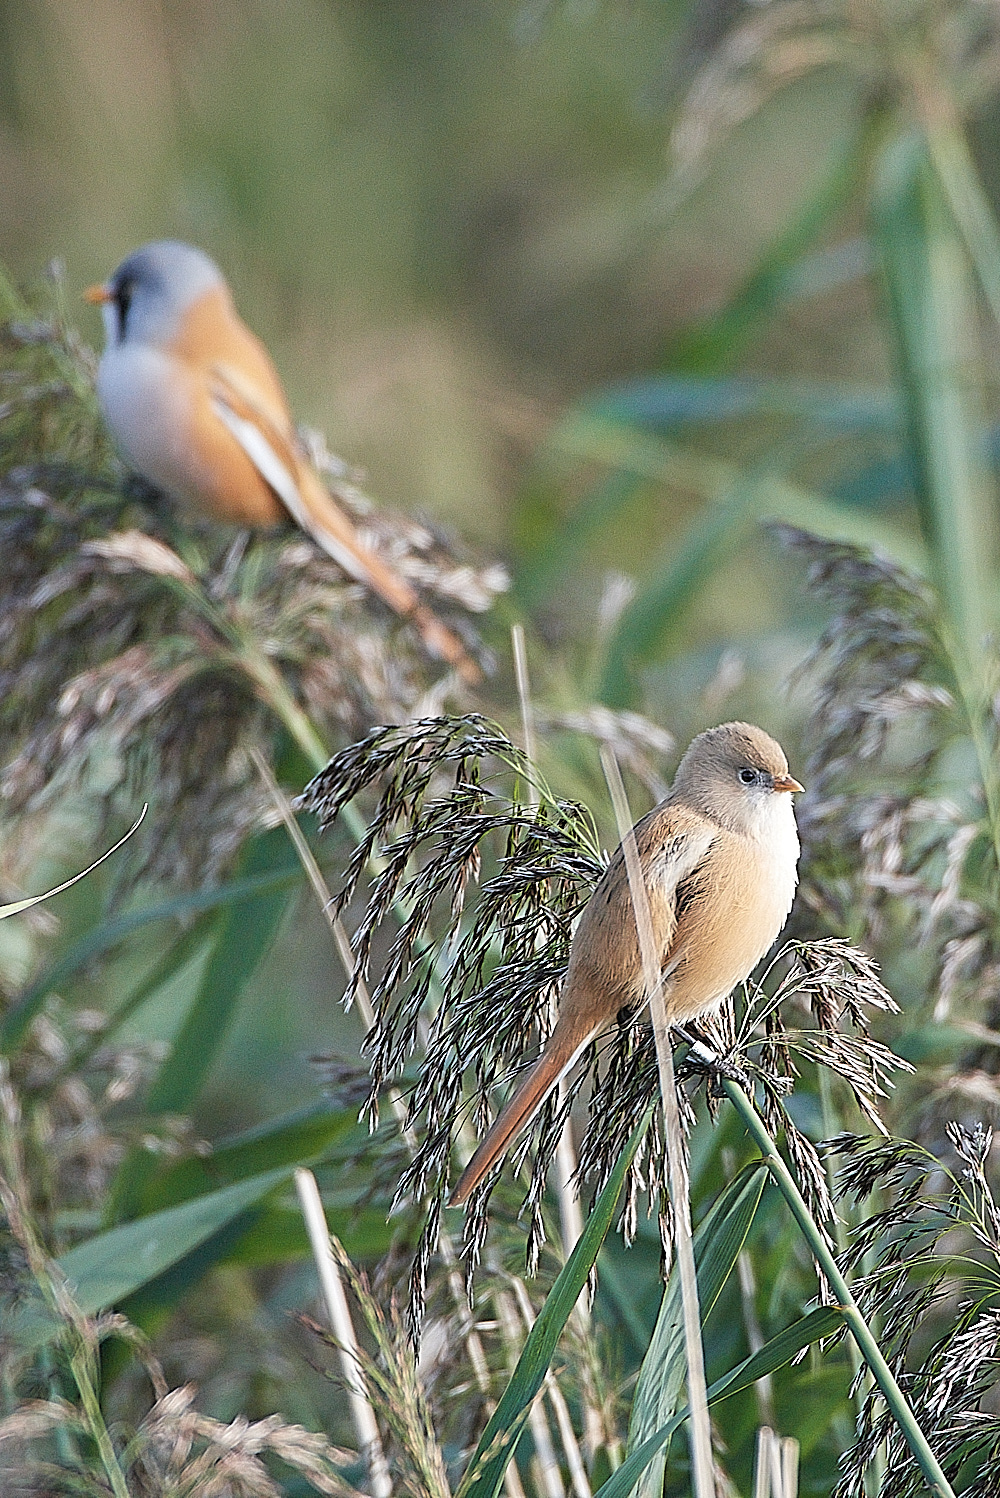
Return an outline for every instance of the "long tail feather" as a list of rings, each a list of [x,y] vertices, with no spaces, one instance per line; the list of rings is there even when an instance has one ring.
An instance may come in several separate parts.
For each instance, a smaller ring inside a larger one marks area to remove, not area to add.
[[[368,586],[402,617],[410,620],[418,630],[428,652],[454,666],[466,682],[474,684],[482,680],[482,672],[460,639],[421,602],[412,586],[373,552],[361,544],[350,521],[339,509],[326,491],[311,474],[300,476],[304,503],[302,513],[294,517],[319,545],[351,575]]]
[[[596,1029],[589,1031],[582,1039],[565,1030],[561,1035],[558,1024],[547,1047],[519,1088],[501,1111],[477,1149],[451,1194],[449,1205],[462,1205],[511,1143],[531,1121],[552,1090],[570,1069],[581,1052],[593,1038]]]
[[[242,379],[229,366],[215,370],[217,385],[212,394],[213,409],[295,521],[350,576],[373,591],[400,616],[413,621],[429,653],[453,666],[472,685],[482,680],[482,672],[456,633],[441,622],[419,598],[409,583],[359,540],[352,521],[339,507],[309,463],[294,448]]]

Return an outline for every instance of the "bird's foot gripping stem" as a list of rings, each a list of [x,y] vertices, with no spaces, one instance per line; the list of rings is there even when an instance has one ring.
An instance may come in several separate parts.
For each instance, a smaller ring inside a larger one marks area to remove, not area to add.
[[[730,1058],[715,1051],[706,1041],[689,1030],[683,1024],[672,1027],[689,1046],[686,1060],[707,1076],[710,1080],[724,1078],[736,1082],[745,1087],[749,1083],[746,1074]]]

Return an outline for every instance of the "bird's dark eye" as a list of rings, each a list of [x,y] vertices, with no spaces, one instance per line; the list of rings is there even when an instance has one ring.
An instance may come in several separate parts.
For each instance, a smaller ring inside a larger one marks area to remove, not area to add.
[[[113,298],[118,314],[118,328],[119,340],[125,336],[127,318],[131,303],[133,290],[133,283],[129,280],[125,280],[116,287]]]
[[[746,786],[755,783],[758,778],[758,772],[749,767],[744,767],[739,772],[739,778]]]

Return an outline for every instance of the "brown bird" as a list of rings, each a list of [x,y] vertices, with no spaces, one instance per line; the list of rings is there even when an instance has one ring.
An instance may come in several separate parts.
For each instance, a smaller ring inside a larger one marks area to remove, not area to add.
[[[420,600],[412,587],[360,540],[349,517],[338,507],[311,463],[294,426],[282,385],[265,347],[239,318],[221,271],[204,252],[181,242],[161,241],[145,245],[128,256],[105,284],[90,287],[84,297],[101,305],[107,341],[96,378],[98,396],[107,425],[125,458],[139,474],[174,498],[213,518],[248,527],[274,527],[288,515],[349,574],[416,626],[429,652],[453,665],[467,681],[478,681],[482,674],[460,640]]]
[[[681,760],[669,796],[637,823],[634,831],[663,978],[668,1021],[682,1023],[718,1005],[748,975],[775,940],[790,912],[797,881],[798,841],[791,793],[804,789],[788,772],[787,759],[777,742],[758,727],[734,721],[707,731],[695,737]],[[585,908],[574,935],[556,1025],[539,1059],[492,1125],[454,1189],[450,1204],[463,1203],[588,1045],[624,1009],[635,1008],[647,999],[637,930],[622,847],[618,848]]]

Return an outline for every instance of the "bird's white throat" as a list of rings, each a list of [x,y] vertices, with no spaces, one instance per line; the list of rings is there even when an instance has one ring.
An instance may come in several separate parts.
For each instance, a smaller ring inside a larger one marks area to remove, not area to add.
[[[792,795],[787,792],[772,792],[760,798],[748,819],[747,830],[750,836],[766,845],[774,858],[779,861],[787,861],[793,864],[798,859],[800,848]]]

